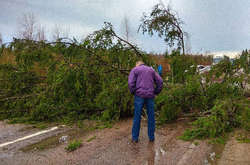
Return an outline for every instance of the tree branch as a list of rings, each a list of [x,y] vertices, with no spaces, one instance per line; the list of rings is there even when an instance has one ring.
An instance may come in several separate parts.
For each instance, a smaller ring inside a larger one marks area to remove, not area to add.
[[[114,36],[120,40],[124,42],[130,46],[136,53],[138,56],[143,57],[142,55],[133,44],[132,44],[118,36],[114,31],[112,31]]]
[[[0,100],[0,102],[5,101],[13,100],[17,100],[29,98],[35,96],[39,95],[37,94],[31,94],[33,95],[29,95],[18,97],[11,97],[5,98]]]

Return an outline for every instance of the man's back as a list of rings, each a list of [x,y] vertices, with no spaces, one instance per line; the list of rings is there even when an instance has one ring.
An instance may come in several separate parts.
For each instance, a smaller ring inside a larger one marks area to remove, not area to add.
[[[154,131],[155,133],[155,125],[154,104],[154,95],[159,94],[162,88],[163,82],[160,76],[155,72],[153,68],[146,66],[142,61],[138,61],[135,68],[133,68],[129,75],[128,84],[131,93],[135,95],[134,100],[134,115],[132,131],[132,141],[136,143],[138,142],[139,138],[140,125],[141,117],[141,113],[144,105],[146,105],[148,120],[148,131],[149,141],[152,142],[155,140]]]
[[[161,91],[162,87],[162,80],[161,78],[152,68],[145,65],[140,65],[132,69],[131,73],[130,71],[129,79],[128,84],[129,82],[129,88],[131,92],[132,93],[143,98],[154,98],[155,94],[157,94]],[[156,84],[156,89],[155,87]]]

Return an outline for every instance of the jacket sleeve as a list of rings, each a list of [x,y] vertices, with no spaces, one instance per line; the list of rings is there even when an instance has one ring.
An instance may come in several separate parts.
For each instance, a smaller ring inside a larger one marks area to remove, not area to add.
[[[155,93],[156,95],[160,93],[162,89],[163,85],[163,81],[161,77],[160,75],[159,77],[159,75],[156,71],[154,75],[155,85],[156,83]]]
[[[135,71],[133,68],[129,75],[128,82],[128,86],[131,93],[134,94],[136,89],[136,78]]]

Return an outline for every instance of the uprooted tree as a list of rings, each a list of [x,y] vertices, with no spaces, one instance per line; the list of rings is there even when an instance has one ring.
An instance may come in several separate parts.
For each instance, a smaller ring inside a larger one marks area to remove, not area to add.
[[[154,6],[152,11],[148,14],[144,13],[141,19],[141,24],[139,27],[138,31],[142,30],[142,34],[147,33],[152,36],[157,32],[159,37],[163,37],[165,42],[169,45],[168,46],[172,47],[177,44],[177,48],[182,50],[183,54],[185,54],[185,50],[184,37],[185,32],[183,31],[182,26],[183,22],[181,20],[178,16],[177,13],[172,10],[169,6],[166,8],[163,3],[159,3]]]

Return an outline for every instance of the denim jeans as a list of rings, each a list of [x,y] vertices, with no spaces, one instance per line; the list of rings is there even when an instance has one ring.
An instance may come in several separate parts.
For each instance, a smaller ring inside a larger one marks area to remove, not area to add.
[[[134,116],[133,120],[132,135],[132,140],[137,141],[138,139],[140,130],[141,114],[144,104],[146,105],[148,120],[148,134],[149,140],[154,140],[155,124],[154,106],[154,98],[142,98],[138,96],[135,95],[134,100]]]

